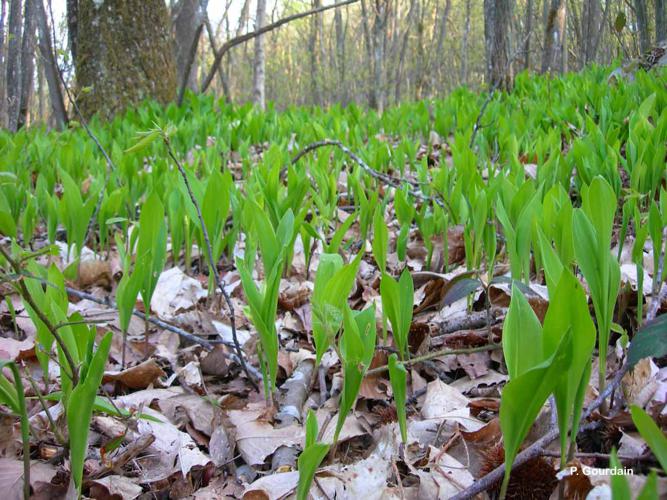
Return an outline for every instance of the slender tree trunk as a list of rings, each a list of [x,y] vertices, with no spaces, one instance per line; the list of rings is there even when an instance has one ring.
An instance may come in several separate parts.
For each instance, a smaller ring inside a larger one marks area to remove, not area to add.
[[[196,81],[197,68],[195,64],[190,64],[190,72],[186,77],[184,73],[189,60],[194,41],[195,35],[202,20],[202,14],[198,0],[179,0],[174,8],[173,24],[175,39],[177,82],[186,81],[186,88],[193,90],[197,90]]]
[[[513,88],[514,74],[510,58],[511,49],[510,38],[513,0],[484,0],[485,39],[487,66],[487,80],[492,88],[498,88],[506,90]]]
[[[542,65],[542,73],[552,72],[556,68],[562,69],[562,63],[558,65],[559,59],[562,61],[563,40],[565,28],[566,0],[551,0],[551,4],[548,13],[545,31],[545,38]]]
[[[470,31],[471,11],[471,0],[466,0],[465,7],[465,15],[464,26],[462,35],[461,50],[461,64],[460,83],[463,85],[467,85],[468,81],[468,66],[469,60],[468,39]]]
[[[66,0],[66,14],[68,37],[70,51],[73,60],[76,60],[78,47],[78,29],[79,7],[79,0]]]
[[[611,0],[606,0],[604,10],[597,30],[594,32],[593,37],[594,38],[593,45],[591,52],[590,57],[587,62],[592,62],[596,60],[597,55],[600,42],[605,31],[607,26],[607,21],[609,14],[611,6]],[[663,0],[656,0],[661,1]]]
[[[22,14],[22,4],[21,0],[10,0],[10,7],[8,23],[9,25],[8,32],[9,34],[7,48],[6,79],[7,119],[7,128],[11,131],[16,131],[17,129],[20,99],[21,76]]]
[[[413,24],[414,15],[417,9],[417,0],[410,0],[410,7],[407,16],[405,26],[405,30],[402,41],[398,63],[396,67],[395,82],[395,101],[400,103],[401,95],[402,75],[407,48],[409,35]]]
[[[338,99],[342,105],[347,105],[346,73],[345,50],[345,32],[343,22],[341,9],[336,9],[334,13],[334,19],[336,42],[336,64],[338,72]]]
[[[311,16],[310,23],[309,54],[310,58],[310,76],[311,98],[314,105],[321,105],[322,101],[319,72],[320,73],[319,65],[321,61],[318,56],[319,52],[318,48],[321,40],[321,20],[320,15]],[[321,0],[313,0],[312,7],[314,9],[321,7]]]
[[[21,88],[17,128],[21,128],[28,124],[30,105],[33,93],[34,71],[34,64],[36,29],[36,22],[34,4],[37,0],[25,0],[24,15],[24,28],[21,52]]]
[[[443,78],[443,64],[444,56],[443,52],[444,46],[444,42],[448,34],[448,22],[451,9],[451,0],[445,0],[445,5],[440,19],[439,20],[439,26],[437,30],[438,34],[435,54],[436,56],[437,71],[432,70],[428,71],[432,74],[432,82],[431,86],[434,90],[436,81],[437,79],[441,85]]]
[[[583,46],[583,63],[584,65],[594,60],[595,56],[595,44],[596,36],[601,27],[601,12],[599,0],[585,0],[583,5],[581,42]]]
[[[0,0],[0,79],[5,79],[6,75],[6,40],[5,31],[7,12],[7,0]],[[6,122],[6,81],[4,81],[2,86],[0,84],[0,129]]]
[[[375,0],[375,8],[373,28],[374,46],[374,85],[377,98],[377,110],[382,113],[385,103],[384,71],[386,40],[386,25],[388,17],[389,3],[387,0]]]
[[[83,115],[87,118],[97,113],[102,119],[109,119],[115,114],[137,104],[145,99],[155,99],[164,104],[175,98],[177,87],[173,39],[171,35],[169,15],[164,0],[126,0],[119,2],[92,0],[79,0],[76,70],[78,85],[82,88],[90,88],[90,92],[80,94],[79,103]]]
[[[650,37],[646,1],[644,0],[634,0],[635,11],[638,31],[639,32],[640,48],[642,54],[647,53],[650,49],[651,41]]]
[[[667,12],[665,6],[665,0],[655,0],[655,16],[656,38],[657,43],[663,42],[667,40]]]
[[[57,128],[63,128],[67,122],[67,115],[64,103],[62,91],[60,85],[60,78],[51,37],[51,33],[48,22],[44,5],[42,0],[35,1],[38,32],[39,33],[38,44],[39,51],[49,92],[49,97],[53,113],[54,120]]]
[[[38,118],[43,124],[48,122],[45,111],[46,107],[45,105],[46,99],[46,85],[44,71],[44,64],[37,58],[37,72],[38,78],[37,82],[38,88]]]
[[[371,82],[368,89],[368,106],[377,110],[378,104],[376,89],[373,83],[374,67],[374,40],[371,36],[370,31],[370,24],[368,10],[366,3],[366,0],[361,0],[362,18],[361,24],[363,29],[367,59],[367,66],[370,70],[371,78]]]
[[[253,103],[261,109],[265,109],[265,64],[264,41],[264,35],[255,37],[255,47],[253,71]],[[257,0],[257,5],[255,26],[255,30],[259,29],[265,24],[266,4],[265,0]]]
[[[524,37],[525,37],[523,50],[524,54],[524,69],[529,70],[530,68],[530,42],[532,31],[533,4],[533,0],[527,0],[526,9],[526,13],[524,27],[525,28]]]

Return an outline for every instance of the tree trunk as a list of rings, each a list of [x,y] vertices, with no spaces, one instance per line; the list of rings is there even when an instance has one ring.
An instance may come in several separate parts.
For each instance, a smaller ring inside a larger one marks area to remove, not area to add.
[[[525,29],[524,36],[525,37],[523,50],[524,56],[523,66],[525,70],[530,70],[530,40],[532,33],[533,2],[533,0],[527,0],[526,9],[525,25],[524,26]]]
[[[34,4],[37,0],[25,0],[24,15],[24,28],[21,51],[21,88],[17,128],[21,128],[28,124],[29,116],[30,103],[33,93],[34,71],[35,38],[36,22]]]
[[[435,87],[436,79],[441,85],[443,78],[443,67],[444,53],[443,55],[444,42],[447,37],[448,31],[447,27],[451,8],[451,0],[445,0],[445,6],[440,19],[439,22],[438,34],[436,47],[435,58],[437,66],[437,71],[429,70],[432,76],[431,92],[435,92]]]
[[[655,0],[655,11],[656,43],[667,41],[667,13],[665,7],[665,0]]]
[[[406,18],[405,29],[399,55],[398,63],[396,67],[395,82],[395,101],[400,103],[401,95],[402,74],[404,65],[405,57],[407,50],[409,34],[413,24],[414,15],[417,9],[417,0],[410,0],[410,7]]]
[[[265,109],[265,63],[264,44],[263,42],[264,36],[260,35],[255,38],[255,47],[253,71],[253,103],[261,109]],[[257,0],[257,5],[255,25],[255,30],[259,29],[265,24],[266,4],[265,0]]]
[[[373,26],[374,50],[374,62],[373,66],[374,72],[373,85],[374,85],[377,98],[376,108],[381,114],[385,103],[384,72],[386,32],[386,23],[388,18],[389,4],[388,0],[375,0],[375,9]]]
[[[374,87],[372,79],[374,64],[373,50],[374,40],[371,36],[370,29],[370,24],[368,10],[366,3],[366,0],[361,0],[362,19],[361,23],[363,30],[363,34],[365,42],[367,61],[366,67],[370,70],[371,78],[371,82],[368,89],[368,106],[376,110],[378,106],[378,103],[377,95],[375,85]]]
[[[68,39],[70,51],[73,60],[76,60],[78,47],[78,36],[79,0],[66,0],[66,15],[68,35]]]
[[[638,31],[640,40],[640,49],[642,54],[647,53],[650,49],[651,42],[650,37],[648,20],[647,9],[645,0],[634,0],[635,11]]]
[[[345,29],[344,29],[341,9],[335,9],[334,18],[336,41],[336,55],[338,74],[338,99],[342,105],[347,105],[346,73],[345,54]]]
[[[5,44],[6,42],[5,30],[7,11],[7,0],[0,0],[0,79],[4,79],[6,74]],[[6,122],[6,81],[4,85],[0,85],[0,129]]]
[[[321,18],[319,14],[310,19],[310,31],[309,45],[311,98],[314,105],[321,105],[322,100],[319,73],[320,73],[319,66],[321,62],[318,57],[318,51],[321,34],[320,24],[321,26]],[[312,7],[314,9],[321,7],[321,0],[313,0]]]
[[[512,0],[484,0],[485,45],[486,51],[487,80],[491,87],[509,90],[513,87],[514,75],[510,58],[510,30],[512,15]]]
[[[468,43],[468,39],[470,31],[471,11],[471,0],[466,0],[465,9],[465,16],[461,47],[461,65],[460,82],[462,85],[466,85],[468,81],[468,60],[469,56]]]
[[[594,60],[595,55],[594,53],[596,36],[600,28],[600,21],[601,13],[599,0],[584,0],[582,18],[581,17],[582,26],[581,41],[583,52],[583,63],[584,65]]]
[[[60,84],[60,76],[51,39],[51,31],[47,19],[45,8],[42,0],[36,0],[35,4],[38,32],[39,33],[38,46],[42,63],[44,67],[44,73],[47,83],[52,110],[55,123],[58,128],[63,128],[67,122],[67,116]]]
[[[152,98],[165,105],[176,97],[176,68],[168,12],[164,0],[132,0],[114,1],[82,0],[79,5],[78,33],[76,67],[78,87],[91,89],[80,96],[80,109],[86,118],[98,113],[101,118],[108,119],[145,99]]]
[[[21,30],[22,26],[22,4],[21,0],[10,0],[10,7],[8,23],[8,34],[6,72],[6,78],[5,82],[6,86],[7,114],[7,128],[13,132],[17,130],[19,105],[20,105],[21,67],[21,55],[20,51],[22,42]]]
[[[541,69],[542,73],[552,72],[556,68],[562,68],[562,59],[563,43],[565,24],[566,4],[565,0],[551,0],[550,7],[547,16],[543,57]]]
[[[190,71],[186,78],[184,74],[189,62],[194,41],[197,30],[202,21],[202,14],[200,9],[198,0],[179,0],[174,8],[173,25],[175,38],[176,60],[177,82],[181,82],[186,81],[186,88],[193,90],[197,89],[196,81],[197,67],[196,62],[190,65]]]

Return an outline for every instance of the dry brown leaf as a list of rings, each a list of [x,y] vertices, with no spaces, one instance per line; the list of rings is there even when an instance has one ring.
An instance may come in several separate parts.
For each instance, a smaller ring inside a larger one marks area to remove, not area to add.
[[[142,487],[136,484],[132,479],[125,476],[116,475],[113,475],[102,478],[93,480],[90,488],[89,497],[101,500],[118,500],[119,498],[123,500],[132,500],[138,497],[143,491]]]
[[[151,358],[137,365],[119,372],[105,372],[103,379],[103,383],[118,381],[130,389],[145,389],[161,377],[167,376],[155,360]]]
[[[180,268],[175,267],[161,273],[157,283],[155,291],[151,299],[151,309],[159,316],[164,319],[172,319],[179,315],[181,312],[190,310],[202,299],[208,294],[199,281],[184,274]]]
[[[6,458],[0,458],[0,489],[3,493],[3,497],[7,500],[21,500],[23,497],[23,461]],[[51,465],[35,461],[31,461],[30,474],[30,480],[31,486],[35,487],[38,482],[50,483],[56,474],[57,470]]]

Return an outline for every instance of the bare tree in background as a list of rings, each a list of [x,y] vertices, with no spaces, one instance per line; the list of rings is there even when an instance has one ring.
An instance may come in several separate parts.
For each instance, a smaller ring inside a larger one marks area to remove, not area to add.
[[[524,45],[523,50],[524,58],[523,65],[524,69],[530,69],[530,45],[532,29],[533,7],[533,0],[527,0],[524,27]]]
[[[0,0],[0,78],[5,78],[6,74],[6,67],[5,48],[6,41],[5,28],[7,12],[7,0]],[[6,111],[6,85],[0,85],[0,127],[5,123]]]
[[[199,3],[199,0],[179,0],[174,7],[172,16],[175,39],[177,79],[178,82],[186,81],[186,87],[192,90],[196,90],[197,86],[196,77],[197,72],[196,61],[189,64],[191,49],[199,26],[203,21]],[[189,73],[186,78],[184,74],[188,65],[190,66]]]
[[[469,58],[468,41],[470,32],[471,10],[471,0],[466,0],[465,5],[465,13],[464,24],[461,42],[461,60],[460,83],[464,85],[468,83],[468,70]]]
[[[67,122],[67,116],[60,84],[60,77],[58,71],[50,30],[44,4],[42,0],[35,0],[35,10],[38,32],[39,36],[38,43],[39,52],[49,92],[49,97],[55,123],[58,128],[64,127]]]
[[[551,72],[562,67],[561,57],[562,59],[566,19],[566,0],[551,0],[546,22],[545,33],[544,47],[541,71],[545,73]]]
[[[640,44],[640,49],[643,54],[650,50],[651,42],[649,28],[648,16],[646,0],[634,0],[634,5]]]
[[[510,58],[511,49],[510,38],[510,31],[513,9],[513,0],[484,0],[485,50],[486,48],[487,82],[494,88],[508,90],[513,88],[514,74]]]
[[[265,64],[264,41],[264,36],[260,35],[255,38],[255,46],[253,72],[253,103],[262,109],[265,109]],[[255,30],[259,29],[263,26],[266,12],[266,0],[257,0],[257,4],[255,26]]]
[[[17,124],[17,128],[21,128],[28,124],[30,103],[33,95],[34,77],[34,61],[36,30],[36,24],[35,3],[42,0],[25,0],[24,13],[24,25],[21,52],[21,85]]]
[[[346,54],[345,49],[345,42],[346,30],[343,24],[343,21],[341,9],[335,9],[334,16],[336,43],[336,64],[338,72],[338,99],[340,103],[344,105],[347,104],[346,75],[346,69],[345,58]]]
[[[7,128],[11,131],[16,131],[18,123],[18,116],[20,101],[21,73],[21,55],[22,31],[22,4],[21,0],[10,0],[10,5],[8,23],[8,37],[6,63],[6,81],[7,119]]]
[[[656,38],[656,42],[660,43],[661,42],[667,41],[667,12],[665,8],[665,0],[655,0],[655,16]]]

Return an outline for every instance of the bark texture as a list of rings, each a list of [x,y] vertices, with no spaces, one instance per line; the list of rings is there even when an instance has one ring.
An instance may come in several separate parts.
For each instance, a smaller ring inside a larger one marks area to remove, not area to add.
[[[264,43],[264,35],[255,37],[254,71],[253,72],[253,103],[262,109],[265,109],[265,66]],[[257,0],[257,5],[255,25],[255,30],[259,29],[265,24],[266,4],[266,0]]]
[[[38,41],[38,46],[40,55],[49,92],[49,98],[55,123],[58,128],[63,128],[67,121],[67,116],[65,108],[58,70],[55,59],[51,37],[51,31],[47,19],[46,13],[43,2],[40,0],[35,1],[36,18],[39,36]]]
[[[542,73],[551,72],[561,67],[561,58],[563,53],[566,10],[566,4],[565,0],[551,0],[550,8],[547,17],[542,65]]]
[[[643,55],[650,50],[650,38],[648,18],[646,0],[634,0],[635,12],[640,43],[640,50]]]
[[[491,87],[509,91],[513,86],[514,74],[510,59],[511,55],[510,31],[513,7],[513,0],[484,0],[484,12],[486,59],[487,63],[487,80]]]
[[[145,99],[153,98],[163,104],[175,99],[177,84],[174,51],[167,8],[163,0],[82,0],[79,5],[77,52],[76,62],[77,82],[80,88],[90,88],[88,92],[81,93],[80,104],[82,112],[87,119],[95,113],[103,119],[108,119]]]
[[[187,66],[190,66],[186,82],[186,87],[192,90],[197,90],[196,78],[197,70],[196,61],[194,64],[190,61],[191,49],[194,44],[195,36],[202,21],[202,18],[198,0],[179,0],[174,9],[173,24],[175,37],[177,81],[182,82],[186,78],[185,74]]]
[[[28,124],[29,119],[30,105],[33,93],[34,75],[34,61],[36,30],[36,19],[34,5],[38,0],[25,0],[24,17],[24,27],[21,50],[21,85],[17,125],[18,129]]]
[[[16,131],[18,122],[18,113],[20,101],[21,68],[20,55],[22,29],[22,4],[21,0],[11,0],[10,5],[8,23],[8,37],[6,63],[6,85],[7,117],[7,128],[11,131]]]
[[[655,0],[655,14],[656,36],[656,43],[667,41],[667,12],[665,8],[665,0]]]

